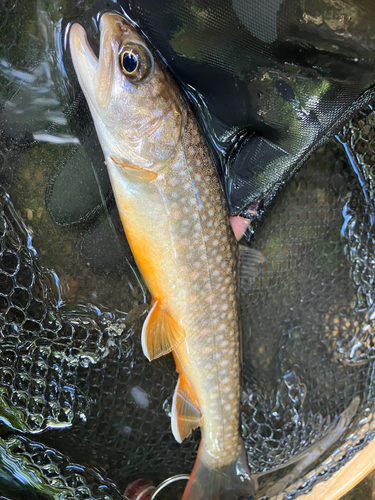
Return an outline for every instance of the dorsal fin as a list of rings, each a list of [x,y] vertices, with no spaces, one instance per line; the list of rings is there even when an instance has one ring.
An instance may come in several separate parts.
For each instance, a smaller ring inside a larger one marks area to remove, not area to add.
[[[250,248],[243,245],[239,245],[240,250],[239,261],[239,290],[242,295],[250,291],[255,279],[259,273],[259,266],[265,262],[266,258],[262,252],[253,248]]]
[[[171,421],[173,434],[176,440],[180,443],[191,434],[192,430],[200,426],[202,422],[202,418],[199,406],[191,389],[186,379],[183,374],[180,374],[173,398],[172,407],[172,414]]]
[[[137,182],[150,182],[154,180],[158,177],[157,173],[150,170],[141,168],[135,165],[124,162],[113,156],[111,156],[111,160],[118,165],[124,168],[124,173],[130,181]]]
[[[183,328],[173,317],[165,306],[156,300],[143,325],[142,332],[142,346],[145,356],[151,361],[168,353],[175,349],[185,338],[185,332]]]

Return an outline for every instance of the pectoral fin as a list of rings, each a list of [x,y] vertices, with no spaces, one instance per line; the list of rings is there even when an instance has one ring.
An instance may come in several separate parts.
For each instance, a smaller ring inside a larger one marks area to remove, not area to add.
[[[120,161],[117,157],[111,156],[112,161],[118,165],[124,168],[124,173],[129,180],[135,182],[150,182],[154,180],[158,177],[157,173],[150,170],[141,168],[135,165],[129,164],[125,162]]]
[[[176,440],[180,443],[191,434],[192,430],[200,426],[202,422],[202,416],[197,402],[191,390],[189,385],[184,376],[180,374],[173,398],[172,407],[172,431]]]
[[[144,323],[142,330],[142,346],[145,356],[151,361],[168,353],[175,349],[185,339],[185,332],[183,328],[173,317],[165,306],[156,300]]]

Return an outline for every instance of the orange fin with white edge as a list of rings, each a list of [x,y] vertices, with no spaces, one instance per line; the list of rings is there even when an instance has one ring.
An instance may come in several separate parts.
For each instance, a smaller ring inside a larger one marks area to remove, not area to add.
[[[158,177],[157,173],[150,170],[141,168],[135,165],[124,162],[113,156],[111,156],[111,160],[118,165],[124,168],[124,173],[129,180],[135,182],[150,182],[154,180]]]
[[[169,353],[180,345],[184,340],[186,335],[183,328],[173,317],[165,306],[160,301],[155,301],[155,302],[146,319],[143,325],[142,332],[142,346],[144,354],[150,361]]]
[[[202,416],[197,402],[186,379],[183,374],[180,374],[174,394],[172,405],[172,415],[171,420],[172,432],[177,442],[181,443],[186,438],[190,435],[193,430],[202,425]]]

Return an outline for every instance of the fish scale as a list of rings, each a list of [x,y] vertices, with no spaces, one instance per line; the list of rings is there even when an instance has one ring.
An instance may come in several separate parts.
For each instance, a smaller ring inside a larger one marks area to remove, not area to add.
[[[222,437],[223,442],[220,447],[226,451],[222,463],[233,461],[238,454],[238,422],[239,410],[237,402],[239,397],[239,342],[236,294],[235,286],[236,274],[237,249],[227,215],[227,210],[217,177],[216,170],[201,134],[193,117],[189,113],[186,129],[182,143],[186,160],[186,168],[195,185],[198,206],[199,222],[195,233],[197,250],[194,259],[198,271],[190,274],[190,282],[198,288],[198,299],[204,307],[210,305],[210,309],[205,311],[197,310],[193,307],[195,295],[191,295],[192,306],[186,311],[187,325],[187,346],[196,355],[192,357],[192,369],[189,375],[194,387],[201,387],[201,394],[198,398],[203,415],[216,426],[216,432],[210,431]],[[215,444],[205,441],[208,450]],[[178,238],[182,237],[180,228],[177,224]],[[178,347],[177,356],[184,355]],[[202,368],[203,372],[198,372],[194,367]],[[201,334],[207,329],[206,335]],[[204,430],[204,434],[211,435]]]
[[[193,116],[189,112],[180,152],[175,155],[179,159],[150,186],[140,186],[126,202],[126,209],[120,209],[120,215],[127,232],[136,235],[143,234],[141,246],[137,241],[137,235],[129,239],[133,253],[153,297],[162,301],[172,313],[174,317],[179,318],[186,333],[186,345],[179,346],[175,353],[185,367],[185,372],[193,387],[208,430],[205,434],[214,438],[206,440],[207,452],[217,456],[217,448],[224,451],[224,456],[212,461],[221,465],[232,462],[238,454],[239,380],[239,340],[235,281],[237,265],[237,248],[213,161]],[[151,199],[161,208],[152,214],[148,212],[136,218],[132,214],[141,212],[141,208]],[[160,272],[155,267],[169,268],[161,285]],[[120,200],[121,196],[115,183],[115,195]]]
[[[145,355],[151,360],[173,351],[179,378],[172,404],[172,432],[180,443],[197,427],[201,427],[202,439],[196,463],[182,500],[229,500],[253,494],[254,490],[239,429],[240,383],[239,334],[236,292],[238,248],[230,225],[227,207],[213,160],[198,124],[168,73],[162,68],[146,46],[141,36],[120,15],[105,12],[100,19],[100,54],[98,60],[88,44],[84,29],[76,24],[71,27],[70,43],[73,62],[79,81],[89,105],[104,154],[121,220],[132,252],[152,296],[152,307],[143,325],[142,344]]]

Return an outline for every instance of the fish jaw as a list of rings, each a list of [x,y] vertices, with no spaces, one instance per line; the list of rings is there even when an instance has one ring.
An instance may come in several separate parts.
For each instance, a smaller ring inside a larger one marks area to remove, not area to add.
[[[86,32],[82,26],[76,23],[71,26],[70,31],[70,45],[72,58],[74,67],[79,69],[76,73],[81,87],[87,100],[91,108],[95,99],[94,96],[95,89],[94,84],[95,77],[99,61],[88,42]]]

